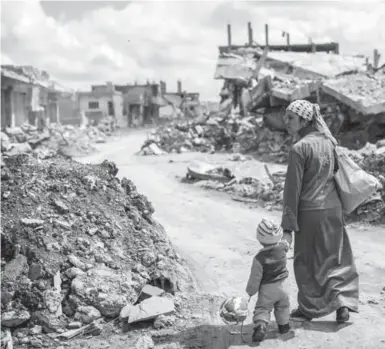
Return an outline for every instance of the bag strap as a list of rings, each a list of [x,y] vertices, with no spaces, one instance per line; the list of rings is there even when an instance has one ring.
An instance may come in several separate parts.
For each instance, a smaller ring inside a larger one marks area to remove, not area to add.
[[[337,173],[339,169],[339,165],[338,156],[336,151],[336,147],[333,148],[334,158],[334,174],[336,174]]]

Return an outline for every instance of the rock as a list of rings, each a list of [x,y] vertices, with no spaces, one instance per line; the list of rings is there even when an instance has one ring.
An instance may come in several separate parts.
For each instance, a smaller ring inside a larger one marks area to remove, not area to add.
[[[145,285],[141,291],[141,293],[138,302],[140,302],[145,299],[147,299],[154,296],[158,296],[162,295],[165,291],[163,289],[149,285]]]
[[[26,322],[30,319],[31,316],[29,312],[25,310],[13,310],[11,311],[5,312],[2,314],[1,321],[2,326],[14,328]]]
[[[1,294],[1,303],[3,306],[7,306],[13,299],[14,295],[14,292],[4,291],[2,291]]]
[[[86,273],[80,269],[76,267],[73,267],[68,269],[65,272],[66,276],[70,279],[74,279],[76,277],[80,275],[84,275]]]
[[[28,265],[27,258],[23,255],[19,254],[18,256],[5,265],[4,271],[2,274],[2,282],[8,281],[13,282],[15,282],[23,273],[27,273],[28,269]]]
[[[34,348],[41,348],[43,345],[43,343],[41,339],[37,338],[31,338],[30,341],[29,345]]]
[[[48,310],[51,314],[55,314],[58,310],[61,304],[63,298],[59,290],[49,289],[44,292],[43,296],[45,305]]]
[[[77,311],[75,315],[75,319],[87,324],[88,324],[97,319],[101,317],[101,313],[95,308],[91,306],[82,306],[77,309]]]
[[[12,143],[9,145],[9,149],[4,153],[9,156],[13,156],[24,153],[31,153],[32,151],[32,149],[28,142],[24,142],[26,143]]]
[[[30,329],[30,334],[33,335],[37,335],[42,333],[42,326],[38,325],[36,325]]]
[[[68,213],[69,211],[69,209],[63,201],[57,199],[56,201],[55,199],[53,203],[59,213],[64,214]]]
[[[50,333],[55,332],[59,329],[65,327],[65,322],[54,314],[50,314],[48,310],[44,310],[42,311],[35,311],[32,315],[30,321],[35,324],[41,325],[44,333]]]
[[[149,251],[147,251],[142,255],[141,259],[142,263],[145,267],[149,267],[155,263],[156,259],[156,257],[154,253]]]
[[[87,270],[86,269],[85,263],[81,262],[79,258],[73,255],[69,255],[68,258],[69,262],[75,267],[81,269],[83,271]]]
[[[137,293],[132,282],[131,276],[129,272],[125,271],[120,272],[104,266],[100,266],[89,270],[86,275],[82,275],[78,276],[73,280],[71,285],[72,293],[85,301],[85,303],[92,305],[100,311],[103,316],[112,317],[118,316],[121,309],[128,303],[133,303],[137,298]]]
[[[152,337],[148,335],[145,335],[141,337],[135,342],[134,348],[137,349],[153,349],[155,346],[154,341],[153,343]]]
[[[98,228],[91,228],[86,232],[91,236],[95,235],[98,231]]]
[[[40,264],[36,263],[32,263],[29,268],[29,277],[31,281],[34,281],[42,277],[42,267]]]
[[[21,345],[22,344],[29,344],[30,342],[30,338],[26,337],[22,338],[20,340]]]
[[[55,225],[62,228],[66,230],[71,230],[71,224],[67,222],[59,220],[55,220]]]
[[[109,255],[102,253],[101,253],[97,255],[96,254],[95,259],[97,263],[102,263],[106,265],[108,265],[113,261],[111,257]]]
[[[14,136],[18,135],[23,134],[22,128],[17,126],[15,127],[6,127],[5,130],[6,134],[10,136]]]
[[[1,132],[1,152],[7,151],[9,148],[10,144],[10,140],[8,136],[8,135],[3,132]]]
[[[128,306],[123,309],[120,314],[121,319],[127,319],[127,323],[133,323],[153,319],[163,314],[167,314],[171,313],[175,311],[175,307],[173,301],[169,299],[165,298],[157,297],[152,297],[145,300],[137,305],[133,306]]]
[[[82,327],[82,323],[79,321],[77,322],[72,322],[68,324],[67,328],[70,329],[77,329],[81,327]]]
[[[42,226],[44,223],[44,221],[39,219],[34,219],[22,218],[21,221],[22,224],[28,227],[35,228]]]
[[[160,315],[155,319],[154,324],[153,323],[155,329],[159,329],[164,328],[171,326],[172,326],[175,324],[176,318],[175,316]]]

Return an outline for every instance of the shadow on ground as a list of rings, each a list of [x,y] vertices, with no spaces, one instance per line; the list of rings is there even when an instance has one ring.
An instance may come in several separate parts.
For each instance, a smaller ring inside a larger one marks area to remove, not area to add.
[[[261,343],[252,343],[251,339],[253,330],[253,324],[248,324],[243,327],[242,336],[241,335],[241,325],[233,326],[200,325],[194,327],[190,327],[172,334],[165,334],[159,333],[152,338],[156,344],[162,344],[178,342],[190,349],[227,349],[233,346],[240,347],[258,347]],[[275,323],[271,323],[268,328],[268,332],[265,338],[264,342],[271,340],[289,341],[295,337],[295,330],[300,328],[307,331],[312,331],[328,333],[336,332],[345,327],[351,325],[351,323],[340,325],[333,321],[298,322],[294,321],[291,324],[291,328],[290,332],[284,335],[280,335],[277,330]]]

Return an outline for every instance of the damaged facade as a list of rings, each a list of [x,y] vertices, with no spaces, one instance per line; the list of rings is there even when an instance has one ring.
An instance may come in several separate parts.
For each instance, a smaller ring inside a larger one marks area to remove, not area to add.
[[[254,45],[249,37],[250,45],[238,46],[231,45],[231,34],[229,31],[229,46],[219,46],[219,56],[214,78],[224,80],[221,96],[221,109],[230,113],[233,108],[238,108],[241,115],[245,116],[251,113],[263,114],[265,123],[274,129],[284,131],[283,115],[289,103],[297,99],[305,99],[320,104],[321,110],[334,135],[338,135],[341,144],[350,147],[361,147],[368,142],[374,143],[385,136],[385,76],[378,66],[378,51],[372,64],[363,56],[339,55],[339,45],[335,43],[325,44],[294,45],[280,46],[268,45],[268,38],[265,45]]]
[[[91,91],[80,91],[77,93],[78,99],[78,108],[84,115],[89,122],[93,124],[99,124],[100,121],[106,118],[111,117],[118,125],[123,126],[126,124],[123,116],[123,96],[121,92],[115,89],[114,85],[110,82],[108,82],[104,85],[91,85]]]
[[[159,109],[164,103],[161,97],[160,92],[159,84],[154,82],[152,83],[147,82],[146,84],[137,84],[115,85],[116,90],[122,93],[123,97],[123,114],[129,127],[136,127],[149,124],[156,123],[159,118]]]
[[[177,82],[177,92],[167,92],[165,82],[161,82],[162,96],[166,103],[171,109],[171,114],[169,110],[168,112],[172,119],[183,115],[189,118],[197,116],[201,114],[200,109],[200,94],[196,92],[188,92],[182,90],[182,83],[179,79]],[[166,116],[166,111],[164,113]]]
[[[37,126],[41,126],[51,122],[59,122],[61,115],[67,112],[61,108],[61,99],[73,95],[72,91],[51,80],[48,73],[29,66],[21,66],[1,65],[1,124],[2,128],[20,126],[25,123]]]

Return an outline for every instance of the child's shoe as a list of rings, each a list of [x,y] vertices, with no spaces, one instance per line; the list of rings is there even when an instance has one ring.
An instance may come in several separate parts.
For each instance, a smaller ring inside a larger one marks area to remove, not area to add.
[[[290,325],[288,324],[284,324],[286,325],[278,325],[278,329],[280,334],[284,334],[288,333],[290,329]]]
[[[265,337],[267,329],[266,324],[262,323],[259,323],[254,329],[254,331],[252,337],[252,341],[255,342],[262,342]]]
[[[336,321],[341,324],[342,323],[344,323],[348,321],[350,316],[349,315],[349,309],[346,307],[340,307],[336,312]]]

